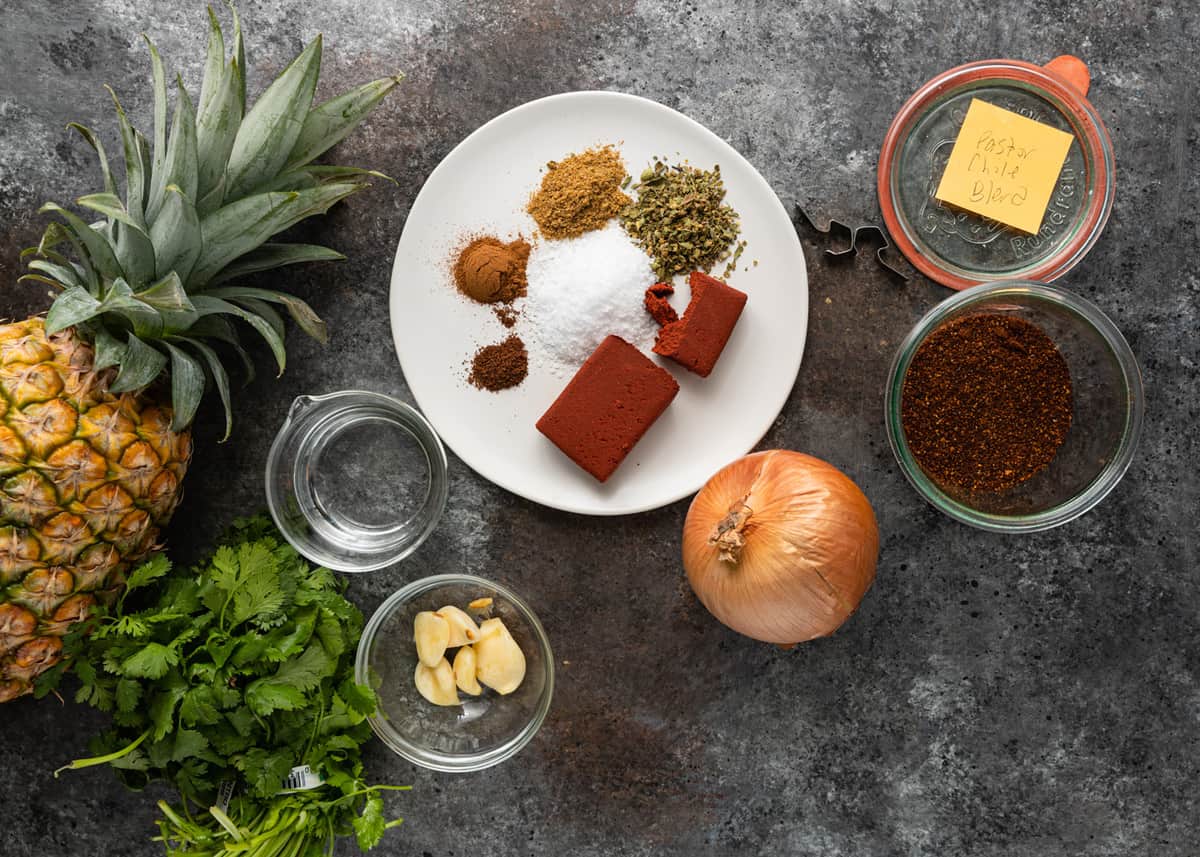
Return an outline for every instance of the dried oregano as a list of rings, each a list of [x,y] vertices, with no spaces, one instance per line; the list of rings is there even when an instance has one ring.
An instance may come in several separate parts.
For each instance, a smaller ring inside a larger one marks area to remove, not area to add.
[[[746,243],[738,241],[741,219],[732,207],[723,203],[725,190],[718,165],[707,171],[686,165],[671,166],[657,159],[653,166],[645,170],[634,187],[639,196],[621,212],[621,222],[627,233],[652,257],[655,274],[661,280],[695,270],[710,272],[716,262],[729,260],[723,276],[729,276]]]

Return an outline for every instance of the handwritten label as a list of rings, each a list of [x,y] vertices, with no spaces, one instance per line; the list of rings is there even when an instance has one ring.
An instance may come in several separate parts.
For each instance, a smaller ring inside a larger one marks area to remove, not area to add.
[[[1038,233],[1073,138],[1069,133],[977,99],[972,99],[935,195],[942,202],[998,221],[1028,234]]]

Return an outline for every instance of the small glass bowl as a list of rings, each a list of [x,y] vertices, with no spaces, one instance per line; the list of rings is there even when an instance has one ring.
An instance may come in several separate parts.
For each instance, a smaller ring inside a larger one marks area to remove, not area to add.
[[[348,572],[373,571],[392,564],[411,554],[431,534],[444,510],[448,493],[446,453],[438,437],[424,417],[409,405],[385,395],[364,391],[344,391],[321,396],[301,396],[296,398],[270,449],[266,467],[267,504],[273,519],[288,542],[309,559],[331,569]]]
[[[547,634],[529,606],[508,588],[472,575],[439,575],[418,580],[398,590],[379,607],[367,623],[357,651],[355,673],[357,682],[375,688],[379,705],[369,721],[376,735],[398,755],[417,765],[436,771],[463,772],[483,770],[512,757],[532,739],[548,714],[554,687],[554,660]],[[494,601],[486,612],[467,611],[478,618],[500,617],[526,656],[526,675],[518,689],[504,696],[486,687],[478,698],[462,694],[459,706],[435,706],[423,698],[414,685],[417,661],[413,633],[414,618],[420,611],[434,611],[450,604],[466,610],[472,600],[490,596]]]
[[[929,503],[952,518],[981,529],[1005,532],[1032,532],[1059,526],[1085,513],[1103,499],[1121,479],[1132,460],[1143,422],[1144,396],[1140,373],[1133,353],[1115,325],[1093,304],[1063,289],[1030,281],[1006,281],[969,288],[940,303],[924,316],[903,341],[894,360],[885,394],[885,417],[889,440],[904,475]],[[1010,314],[1035,324],[1052,339],[1068,365],[1072,380],[1073,416],[1067,438],[1050,465],[1025,482],[1006,491],[982,494],[955,492],[937,484],[917,463],[906,442],[901,417],[901,397],[905,376],[914,355],[930,333],[952,319],[981,312]]]

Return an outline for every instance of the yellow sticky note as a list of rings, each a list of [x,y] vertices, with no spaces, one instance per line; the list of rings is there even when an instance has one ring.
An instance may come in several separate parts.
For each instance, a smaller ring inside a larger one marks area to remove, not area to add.
[[[1037,234],[1073,138],[1069,133],[977,99],[972,99],[935,195],[940,201],[995,220],[1026,233]]]

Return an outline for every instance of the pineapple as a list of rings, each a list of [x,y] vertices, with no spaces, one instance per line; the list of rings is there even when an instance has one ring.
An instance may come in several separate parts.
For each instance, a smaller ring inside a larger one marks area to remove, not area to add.
[[[178,79],[170,134],[164,64],[148,38],[154,91],[154,129],[152,142],[132,127],[113,92],[125,163],[125,198],[119,197],[103,146],[93,132],[71,125],[97,153],[105,189],[75,201],[100,218],[93,223],[51,202],[41,210],[56,216],[29,255],[27,276],[58,289],[47,315],[0,326],[0,702],[30,692],[36,677],[60,662],[65,633],[119,591],[127,570],[153,550],[178,501],[192,451],[189,427],[205,389],[215,388],[225,406],[227,438],[231,427],[229,378],[221,355],[232,353],[253,370],[239,336],[247,327],[266,340],[282,373],[285,363],[283,308],[306,333],[325,341],[324,324],[304,301],[278,291],[235,285],[240,276],[298,262],[341,259],[335,251],[315,245],[269,242],[272,236],[363,188],[371,170],[310,163],[348,134],[400,78],[376,80],[316,106],[313,102],[322,51],[318,35],[246,111],[244,44],[234,10],[232,56],[227,60],[222,28],[210,8],[207,56],[200,98],[195,105]]]

